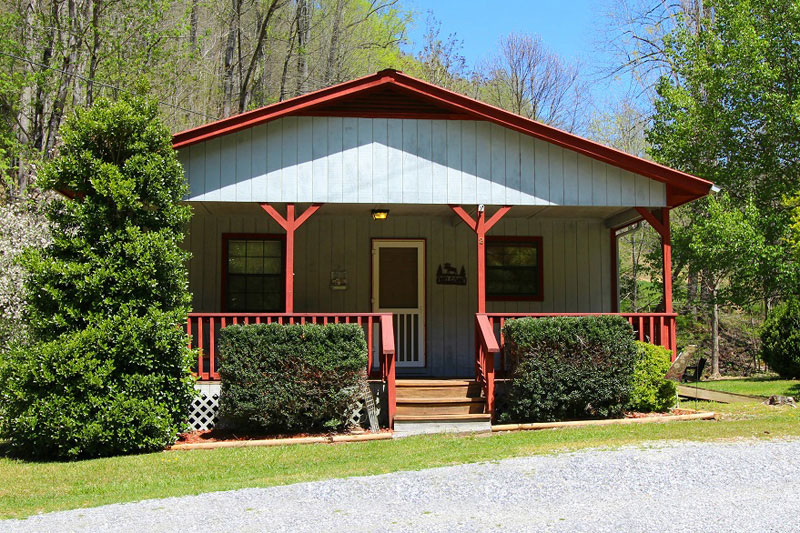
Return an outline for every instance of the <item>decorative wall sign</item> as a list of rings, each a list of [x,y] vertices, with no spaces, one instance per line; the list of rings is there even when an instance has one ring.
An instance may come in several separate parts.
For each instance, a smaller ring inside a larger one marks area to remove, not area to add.
[[[466,277],[465,266],[461,266],[460,272],[449,263],[439,264],[437,270],[436,279],[436,283],[442,285],[466,285]]]
[[[331,271],[330,286],[329,284],[331,290],[347,290],[347,272],[342,270],[343,271]]]

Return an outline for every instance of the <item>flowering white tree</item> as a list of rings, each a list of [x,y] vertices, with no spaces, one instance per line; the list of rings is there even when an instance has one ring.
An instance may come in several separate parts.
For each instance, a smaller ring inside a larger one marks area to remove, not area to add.
[[[11,342],[22,339],[25,329],[22,317],[26,303],[24,284],[26,272],[17,260],[21,253],[28,247],[44,248],[51,241],[50,230],[43,213],[49,197],[37,193],[19,198],[8,199],[0,207],[0,350],[5,350]]]

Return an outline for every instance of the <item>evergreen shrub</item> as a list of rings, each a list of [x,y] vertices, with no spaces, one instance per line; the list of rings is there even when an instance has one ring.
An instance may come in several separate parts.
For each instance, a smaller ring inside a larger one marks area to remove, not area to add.
[[[785,379],[795,379],[800,378],[800,300],[794,299],[773,308],[763,325],[760,333],[761,343],[761,357],[769,366],[773,370]]]
[[[507,410],[501,416],[502,420],[520,422],[620,417],[630,398],[637,350],[631,325],[622,316],[602,316],[535,318],[523,318],[506,321],[503,331],[514,367],[507,397]]]
[[[220,417],[229,425],[240,430],[275,433],[306,432],[341,429],[346,427],[356,401],[361,397],[361,386],[367,364],[367,346],[362,328],[358,324],[298,325],[272,324],[230,326],[220,332],[219,342],[221,389],[220,398]]]
[[[663,379],[671,365],[671,351],[663,347],[643,342],[636,341],[637,355],[634,369],[633,388],[628,406],[630,410],[641,412],[665,412],[676,404],[677,385],[674,381]]]

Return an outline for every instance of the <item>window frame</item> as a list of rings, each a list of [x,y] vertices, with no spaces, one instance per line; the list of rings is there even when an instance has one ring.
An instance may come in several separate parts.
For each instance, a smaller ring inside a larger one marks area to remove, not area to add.
[[[284,234],[258,233],[222,233],[222,240],[221,296],[220,307],[222,312],[261,313],[281,313],[285,312],[286,306],[286,239]],[[229,240],[246,240],[279,241],[281,244],[281,271],[280,276],[282,281],[281,286],[281,305],[279,311],[229,311],[227,303],[228,267],[228,258]]]
[[[530,244],[536,247],[537,251],[537,263],[538,289],[537,294],[533,296],[525,295],[494,295],[489,292],[487,285],[485,291],[485,297],[487,301],[537,301],[539,302],[544,300],[543,254],[543,240],[541,236],[487,236],[484,248],[484,269],[488,270],[488,248],[490,244],[507,243]],[[484,283],[486,283],[486,272],[484,272]]]

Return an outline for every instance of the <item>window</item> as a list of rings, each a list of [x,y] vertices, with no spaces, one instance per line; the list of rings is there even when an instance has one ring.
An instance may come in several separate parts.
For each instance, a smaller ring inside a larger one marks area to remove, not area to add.
[[[542,241],[541,237],[488,237],[486,244],[486,293],[488,299],[499,300],[541,300],[543,295],[542,288],[542,262],[541,255]]]
[[[223,294],[224,310],[230,312],[281,312],[284,306],[283,241],[281,237],[265,235],[224,234],[223,239],[224,269],[224,285]]]

